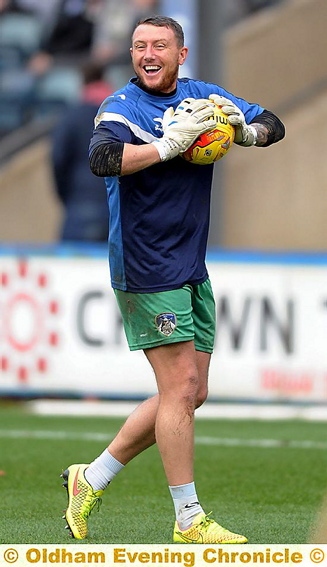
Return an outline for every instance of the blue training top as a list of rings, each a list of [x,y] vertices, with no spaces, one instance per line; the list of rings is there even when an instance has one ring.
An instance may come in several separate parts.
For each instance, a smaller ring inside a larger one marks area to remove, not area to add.
[[[208,276],[205,261],[209,224],[211,187],[214,165],[201,166],[190,163],[179,157],[157,164],[127,176],[105,178],[107,190],[109,211],[109,261],[112,287],[125,291],[147,293],[177,289],[186,284],[197,285],[204,282]],[[246,102],[217,85],[196,80],[184,78],[178,80],[176,91],[170,95],[160,95],[150,94],[136,85],[134,79],[103,102],[96,118],[98,125],[94,131],[90,146],[90,153],[101,144],[111,142],[120,142],[138,145],[149,143],[162,136],[162,118],[165,111],[171,106],[175,109],[182,100],[189,97],[198,98],[207,98],[213,93],[224,96],[233,101],[243,112],[248,124],[264,110],[261,106]]]

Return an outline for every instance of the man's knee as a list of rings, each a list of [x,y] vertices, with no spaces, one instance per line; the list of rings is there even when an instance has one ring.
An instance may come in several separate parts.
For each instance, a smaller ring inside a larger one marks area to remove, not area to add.
[[[182,377],[178,381],[178,386],[170,391],[170,393],[174,398],[175,400],[179,399],[181,403],[189,408],[194,410],[197,406],[199,390],[199,380],[197,375],[191,375],[185,376],[183,381]]]
[[[197,394],[195,407],[198,408],[206,401],[208,394],[208,388],[206,384],[205,386],[203,386],[198,390]]]

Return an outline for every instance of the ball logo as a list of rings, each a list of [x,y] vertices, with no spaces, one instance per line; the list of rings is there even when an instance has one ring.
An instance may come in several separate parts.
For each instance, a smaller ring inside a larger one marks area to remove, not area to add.
[[[59,337],[56,327],[56,319],[59,313],[59,303],[51,294],[51,288],[48,275],[43,270],[37,271],[31,268],[27,260],[22,259],[13,265],[13,268],[0,272],[0,367],[1,373],[4,377],[7,373],[16,377],[19,382],[27,382],[30,376],[45,374],[49,368],[49,356],[54,348],[59,345]]]
[[[216,105],[214,109],[214,118],[216,122],[216,126],[211,130],[200,135],[186,151],[181,156],[188,162],[198,165],[211,165],[225,156],[231,148],[235,137],[235,131],[232,125],[228,122],[228,118],[222,111],[220,107]]]
[[[217,114],[216,113],[215,118],[217,124],[221,124],[227,126],[229,124],[228,121],[227,117],[223,116],[219,114]]]

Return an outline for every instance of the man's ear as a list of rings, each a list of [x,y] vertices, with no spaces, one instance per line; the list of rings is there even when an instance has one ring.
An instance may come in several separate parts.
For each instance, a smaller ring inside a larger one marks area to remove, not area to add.
[[[183,47],[180,52],[179,61],[179,65],[183,65],[187,57],[188,53],[188,49],[187,47]]]

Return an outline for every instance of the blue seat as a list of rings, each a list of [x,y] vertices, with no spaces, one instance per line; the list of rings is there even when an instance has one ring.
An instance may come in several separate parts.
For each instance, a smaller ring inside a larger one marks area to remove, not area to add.
[[[75,67],[55,67],[39,78],[36,88],[36,97],[41,101],[61,100],[67,103],[74,102],[78,97],[80,93],[82,84],[82,80],[80,72]]]
[[[17,68],[4,69],[1,73],[1,92],[11,94],[12,97],[15,98],[29,94],[33,92],[35,85],[35,81],[34,76],[25,69],[19,67]]]
[[[35,88],[33,100],[33,119],[37,120],[46,117],[53,116],[57,116],[64,110],[66,106],[78,99],[81,90],[82,80],[80,72],[76,68],[70,67],[55,67],[49,71],[43,76],[38,79]]]
[[[42,30],[42,26],[38,18],[32,15],[15,13],[9,13],[1,16],[0,21],[0,46],[13,47],[20,51],[21,56],[26,59],[28,58],[39,49],[40,45]]]
[[[24,65],[24,60],[22,56],[21,50],[15,46],[10,46],[2,45],[0,40],[0,72],[7,70],[18,69],[22,68]]]
[[[5,69],[0,72],[0,81],[1,85],[0,94],[0,130],[2,134],[6,133],[27,123],[31,117],[31,103],[33,99],[34,89],[34,79],[26,70],[19,68],[14,69]]]
[[[3,136],[10,133],[14,130],[23,126],[29,122],[31,118],[30,107],[23,99],[13,99],[10,95],[0,92],[0,135]]]

